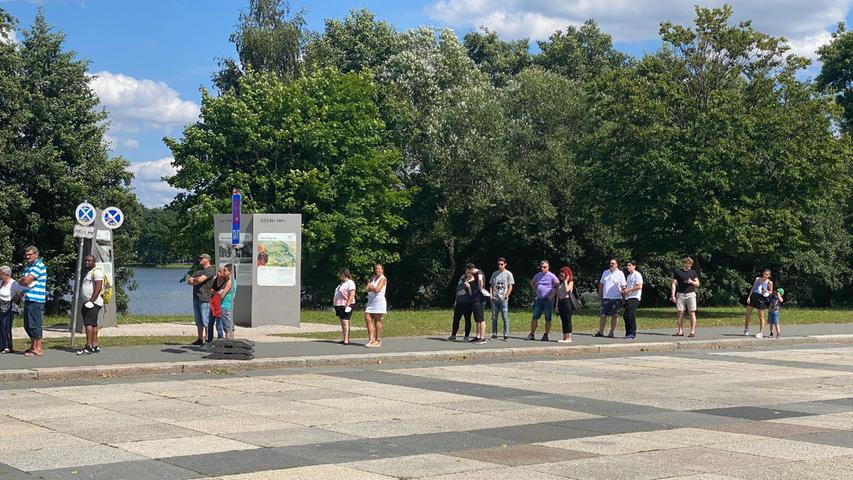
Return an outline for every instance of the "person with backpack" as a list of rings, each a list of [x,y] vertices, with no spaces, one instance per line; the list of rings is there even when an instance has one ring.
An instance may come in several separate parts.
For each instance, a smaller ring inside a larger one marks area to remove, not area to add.
[[[81,313],[86,336],[86,344],[81,350],[77,351],[77,355],[83,355],[101,352],[98,346],[98,321],[99,313],[104,305],[104,300],[102,296],[103,287],[105,282],[105,274],[100,268],[96,268],[96,258],[92,255],[85,255],[83,264],[85,271],[82,278],[80,291],[81,301],[84,302],[81,308]]]

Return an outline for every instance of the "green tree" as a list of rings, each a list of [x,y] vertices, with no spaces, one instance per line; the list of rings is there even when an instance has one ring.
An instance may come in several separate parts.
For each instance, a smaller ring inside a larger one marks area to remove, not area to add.
[[[376,20],[374,14],[365,9],[351,11],[343,20],[327,19],[323,33],[313,37],[306,47],[306,64],[310,70],[328,67],[334,68],[342,72],[359,72],[366,69],[375,70],[380,67],[393,55],[400,51],[400,43],[398,35],[393,26],[386,22]]]
[[[500,39],[497,33],[484,28],[482,32],[470,32],[465,35],[463,42],[469,56],[492,81],[495,86],[503,86],[516,75],[532,64],[532,57],[529,51],[529,39],[523,39],[512,41],[504,41]]]
[[[274,74],[249,73],[240,79],[239,88],[215,98],[203,91],[202,110],[203,121],[187,127],[181,140],[166,139],[180,171],[167,182],[188,192],[178,195],[172,206],[183,218],[179,233],[188,251],[203,251],[212,243],[212,214],[228,211],[232,187],[244,193],[244,212],[301,213],[303,223],[303,285],[314,302],[326,302],[326,292],[337,282],[335,270],[345,265],[364,276],[371,270],[373,262],[389,262],[398,259],[396,230],[405,223],[399,212],[408,204],[408,193],[401,189],[393,170],[400,164],[399,152],[382,144],[384,126],[374,100],[375,88],[369,75],[322,70],[285,84]]]
[[[815,95],[811,85],[796,80],[795,73],[806,65],[806,60],[789,54],[786,42],[754,30],[748,21],[730,25],[731,7],[718,9],[697,8],[695,28],[663,23],[660,30],[665,45],[657,54],[645,56],[633,71],[615,70],[601,80],[609,86],[594,98],[598,129],[590,138],[586,156],[590,182],[586,195],[594,195],[601,219],[606,214],[624,238],[622,245],[665,275],[665,264],[679,254],[693,253],[704,267],[712,303],[732,303],[757,269],[773,266],[781,280],[818,285],[827,290],[839,288],[849,275],[850,238],[842,219],[850,192],[850,146],[833,134],[832,123],[837,114],[831,103]]]
[[[174,240],[174,232],[180,228],[180,222],[177,212],[163,208],[143,208],[140,224],[146,226],[140,233],[136,245],[136,258],[138,262],[148,265],[162,265],[190,258],[190,254],[180,252]]]
[[[88,61],[77,59],[75,52],[63,50],[64,35],[51,30],[40,10],[30,30],[23,32],[23,43],[13,45],[0,42],[0,72],[4,95],[0,107],[0,179],[4,189],[9,189],[8,201],[1,201],[4,229],[10,232],[11,246],[5,245],[5,261],[22,258],[24,247],[32,243],[39,247],[49,270],[49,311],[58,313],[63,295],[69,293],[77,253],[72,235],[74,208],[85,198],[97,205],[116,205],[124,211],[128,220],[114,237],[116,274],[119,288],[128,274],[122,267],[133,255],[139,205],[130,188],[131,175],[126,169],[129,163],[121,157],[109,157],[104,140],[106,114],[98,109],[99,99],[89,88]]]
[[[284,0],[249,0],[248,9],[240,13],[237,30],[228,37],[237,50],[238,59],[227,58],[220,61],[220,70],[212,78],[220,93],[239,86],[239,78],[251,71],[272,73],[285,80],[296,78],[302,71],[302,61],[307,33],[304,28],[305,20],[302,11],[292,12],[288,2]]]
[[[611,35],[601,31],[595,21],[587,20],[581,27],[569,26],[565,32],[558,31],[551,35],[548,40],[537,42],[541,52],[534,57],[534,62],[546,69],[566,76],[572,79],[584,81],[594,79],[606,70],[622,66],[628,62],[629,57],[623,53],[613,48]]]
[[[842,107],[844,112],[842,126],[849,133],[853,133],[853,32],[846,31],[846,26],[844,22],[840,22],[835,33],[832,34],[832,41],[820,47],[817,51],[819,59],[822,65],[820,74],[816,77],[816,84],[819,89],[833,95],[837,103]]]

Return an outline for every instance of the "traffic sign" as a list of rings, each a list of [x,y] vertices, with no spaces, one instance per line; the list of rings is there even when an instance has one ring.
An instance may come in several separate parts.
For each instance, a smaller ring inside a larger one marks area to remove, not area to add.
[[[84,226],[88,226],[95,222],[96,214],[96,210],[94,206],[87,202],[83,202],[75,208],[75,218],[80,225]]]
[[[232,193],[232,238],[231,242],[232,246],[240,245],[240,227],[241,205],[241,194],[235,189]]]
[[[101,215],[101,219],[103,223],[107,228],[111,229],[115,229],[119,227],[123,224],[124,220],[124,216],[122,212],[119,208],[115,207],[107,207],[102,211]]]
[[[95,227],[90,226],[78,225],[74,225],[74,238],[91,239],[95,237],[95,233],[96,231]]]

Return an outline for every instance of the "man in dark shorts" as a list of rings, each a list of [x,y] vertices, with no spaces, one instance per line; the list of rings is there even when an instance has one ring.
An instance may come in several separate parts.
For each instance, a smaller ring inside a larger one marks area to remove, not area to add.
[[[86,343],[83,349],[77,351],[77,355],[96,353],[100,352],[97,342],[98,328],[98,319],[99,313],[103,306],[104,302],[101,294],[105,277],[103,272],[100,268],[96,268],[96,261],[94,255],[86,255],[84,258],[84,271],[82,279],[80,293],[83,304],[81,308],[81,313],[86,335]]]
[[[466,264],[466,272],[470,281],[466,280],[470,292],[471,300],[472,315],[474,319],[476,332],[475,338],[469,341],[475,344],[486,344],[485,333],[485,319],[484,312],[487,299],[484,294],[485,282],[484,273],[476,267],[473,263]]]

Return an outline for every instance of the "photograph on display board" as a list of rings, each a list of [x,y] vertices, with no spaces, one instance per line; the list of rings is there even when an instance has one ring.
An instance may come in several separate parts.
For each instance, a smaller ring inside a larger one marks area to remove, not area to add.
[[[253,241],[251,233],[240,233],[240,244],[236,246],[231,245],[231,233],[220,233],[218,237],[217,247],[217,265],[224,265],[233,261],[238,285],[251,284],[251,273],[253,250]]]
[[[297,235],[293,233],[259,233],[257,237],[257,286],[296,286],[297,245]]]

